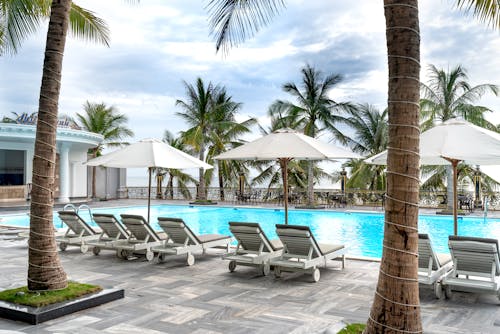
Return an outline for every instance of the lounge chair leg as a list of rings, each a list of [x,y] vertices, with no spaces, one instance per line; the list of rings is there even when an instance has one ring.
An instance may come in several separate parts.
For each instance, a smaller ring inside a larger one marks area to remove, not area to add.
[[[270,265],[268,264],[264,264],[262,265],[261,266],[261,272],[263,276],[265,276],[269,275],[270,271]]]
[[[443,290],[441,284],[442,283],[436,282],[434,285],[434,292],[437,299],[441,299],[443,295]]]
[[[447,285],[446,285],[444,289],[445,294],[445,298],[447,299],[451,299],[452,295],[452,291],[451,286]]]
[[[276,278],[280,278],[281,276],[281,270],[279,266],[274,266],[274,277]]]
[[[343,270],[346,266],[346,259],[345,255],[342,255],[342,268]]]

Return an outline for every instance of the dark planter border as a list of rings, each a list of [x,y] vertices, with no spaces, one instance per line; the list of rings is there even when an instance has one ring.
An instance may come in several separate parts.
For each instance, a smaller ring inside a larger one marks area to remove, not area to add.
[[[89,308],[101,305],[102,304],[119,299],[124,298],[124,289],[108,288],[97,293],[81,297],[75,300],[64,302],[42,307],[33,307],[9,303],[0,301],[0,317],[12,320],[25,322],[34,325],[72,313]]]

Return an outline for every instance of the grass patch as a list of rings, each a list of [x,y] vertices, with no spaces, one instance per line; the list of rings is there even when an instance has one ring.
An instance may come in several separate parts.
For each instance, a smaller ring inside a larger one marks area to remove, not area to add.
[[[350,324],[348,325],[343,329],[338,332],[338,334],[361,334],[365,328],[366,326],[366,324],[362,324],[356,323],[358,324]]]
[[[100,286],[88,284],[84,284],[75,282],[68,282],[68,287],[64,289],[55,291],[41,291],[33,292],[28,290],[26,286],[14,289],[6,290],[0,292],[0,300],[16,304],[25,305],[35,307],[47,306],[52,304],[75,299],[82,296],[103,290]]]

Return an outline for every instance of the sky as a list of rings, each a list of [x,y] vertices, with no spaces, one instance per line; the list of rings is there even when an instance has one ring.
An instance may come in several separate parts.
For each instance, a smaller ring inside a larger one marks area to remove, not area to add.
[[[329,95],[337,102],[349,101],[372,104],[382,111],[386,107],[387,93],[387,67],[383,5],[381,0],[343,0],[329,1],[287,0],[285,9],[267,26],[250,39],[224,56],[215,52],[215,43],[210,36],[206,8],[208,1],[164,0],[144,0],[135,5],[123,0],[74,0],[77,4],[92,11],[107,22],[111,31],[111,44],[109,48],[81,41],[71,37],[67,40],[64,58],[59,112],[71,115],[82,112],[85,101],[110,104],[129,117],[129,126],[135,133],[134,141],[149,137],[161,138],[166,129],[176,134],[188,127],[176,113],[183,111],[175,105],[175,100],[186,98],[184,82],[193,84],[198,76],[207,82],[224,85],[234,101],[244,103],[237,119],[256,117],[263,126],[270,124],[266,114],[269,105],[276,99],[291,99],[281,88],[285,82],[300,82],[300,69],[307,63],[326,74],[337,73],[343,75],[343,80]],[[500,84],[500,33],[455,9],[455,0],[420,0],[420,11],[422,83],[427,81],[428,66],[432,64],[439,68],[450,69],[459,64],[467,69],[471,85],[487,83]],[[46,25],[36,34],[27,40],[17,55],[0,57],[0,115],[37,111],[46,33]],[[479,104],[495,110],[486,117],[495,124],[500,123],[500,98],[489,95],[480,100]],[[253,137],[259,135],[255,128]]]

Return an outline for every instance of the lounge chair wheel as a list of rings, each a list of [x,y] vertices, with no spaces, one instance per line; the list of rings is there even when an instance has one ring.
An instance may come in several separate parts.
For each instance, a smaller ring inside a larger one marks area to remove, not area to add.
[[[152,251],[148,250],[147,252],[146,250],[146,258],[150,263],[154,258],[154,253]]]
[[[312,278],[314,282],[318,282],[320,278],[320,270],[317,268],[313,270],[312,274]]]
[[[167,256],[167,254],[165,253],[159,253],[157,259],[157,263],[161,263],[165,261]]]
[[[129,254],[127,250],[123,249],[119,249],[116,254],[118,258],[123,259],[127,259]]]
[[[123,251],[119,249],[117,250],[116,251],[116,255],[119,259],[123,259],[121,251]]]
[[[68,243],[62,242],[59,244],[59,247],[61,251],[65,251],[66,250],[68,245],[66,244]]]
[[[81,253],[85,253],[87,252],[89,247],[87,247],[89,246],[84,244],[82,245],[81,245],[80,249]]]
[[[195,261],[195,260],[194,256],[190,253],[188,253],[187,256],[187,265],[190,266],[194,265]]]
[[[452,291],[451,286],[447,285],[444,290],[445,294],[445,298],[450,299],[452,296]]]
[[[235,260],[231,260],[229,263],[228,267],[230,272],[234,272],[237,266],[237,264]]]
[[[263,264],[261,267],[261,271],[263,276],[265,276],[269,275],[270,271],[270,265],[268,264]]]
[[[443,295],[443,290],[441,284],[442,283],[436,282],[434,285],[434,292],[437,299],[441,299]]]
[[[98,255],[99,255],[101,249],[98,247],[94,247],[93,250],[93,254],[97,256]]]
[[[279,266],[275,266],[274,269],[274,277],[276,278],[280,278],[281,276],[281,270]]]

